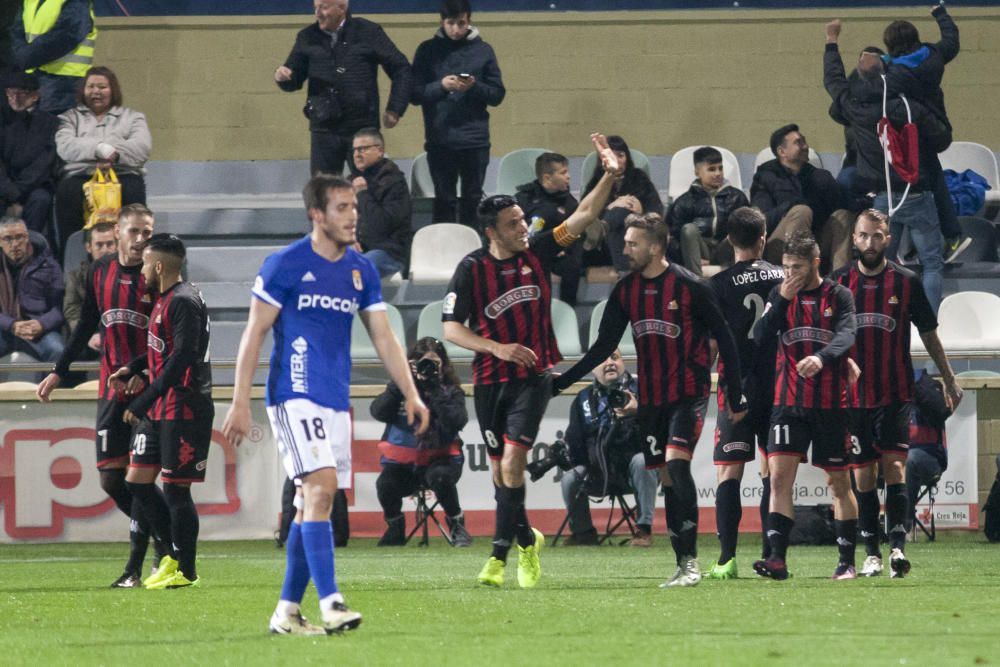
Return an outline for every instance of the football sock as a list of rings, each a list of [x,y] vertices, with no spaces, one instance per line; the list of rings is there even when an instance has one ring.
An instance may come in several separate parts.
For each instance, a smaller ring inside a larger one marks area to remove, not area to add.
[[[527,516],[525,501],[526,493],[526,487],[522,486],[515,489],[511,489],[517,506],[516,537],[518,543],[523,549],[535,543],[535,536]]]
[[[126,572],[133,573],[137,575],[141,574],[145,557],[147,552],[149,540],[149,527],[141,508],[141,503],[138,499],[133,497],[132,502],[132,512],[129,525],[130,545],[130,555],[125,568]]]
[[[763,486],[762,495],[759,512],[760,517],[762,540],[762,559],[766,560],[771,557],[771,547],[767,535],[767,520],[769,512],[769,503],[771,491],[770,477],[763,477],[761,481]]]
[[[316,588],[318,596],[321,601],[339,592],[337,586],[335,576],[335,560],[332,525],[327,519],[322,521],[303,521],[300,528],[301,538],[310,576]]]
[[[511,490],[506,487],[495,487],[495,497],[497,502],[495,531],[493,544],[492,557],[505,562],[513,541],[518,517],[517,508],[512,505],[509,498]]]
[[[722,482],[717,488],[716,501],[717,532],[720,542],[721,551],[718,563],[723,564],[735,557],[736,552],[738,532],[742,514],[742,508],[740,496],[740,481],[735,479],[730,479]]]
[[[850,565],[855,565],[855,550],[856,546],[855,541],[857,536],[858,526],[858,519],[852,520],[835,520],[834,522],[839,554],[839,562]]]
[[[777,512],[769,512],[767,522],[767,536],[771,546],[771,558],[785,561],[786,557],[790,534],[794,525],[794,519]]]
[[[667,467],[673,483],[675,503],[679,517],[680,538],[684,556],[697,557],[697,524],[698,520],[697,497],[697,490],[690,469],[690,461],[679,459],[667,461]]]
[[[141,503],[141,511],[149,525],[152,533],[159,541],[168,542],[172,539],[171,524],[171,514],[163,493],[157,485],[153,483],[144,484],[128,482],[128,488],[132,494]],[[175,557],[172,549],[168,549],[166,553]]]
[[[171,534],[177,552],[178,568],[191,582],[197,579],[196,564],[197,541],[200,524],[196,506],[191,495],[191,487],[169,483],[164,485],[164,493],[170,513],[171,521]]]
[[[99,471],[101,487],[109,497],[111,497],[120,511],[131,518],[132,508],[132,495],[128,485],[125,480],[126,469],[122,468],[114,469],[102,469]]]
[[[864,541],[866,554],[870,556],[880,556],[880,533],[878,524],[879,510],[879,502],[877,490],[873,489],[865,492],[857,492],[859,514],[857,522],[861,532],[861,536]]]
[[[310,576],[309,565],[307,560],[301,533],[301,525],[294,522],[290,527],[287,541],[285,546],[286,550],[286,570],[280,600],[293,603],[297,606],[301,602],[308,584]]]
[[[908,512],[908,501],[905,484],[891,484],[886,486],[886,514],[889,527],[889,534],[890,548],[903,550],[905,546],[906,534],[905,520]]]
[[[684,554],[683,547],[680,535],[680,515],[671,507],[677,504],[676,497],[672,486],[663,486],[666,522],[672,548],[675,553],[677,565],[680,565],[681,559]]]

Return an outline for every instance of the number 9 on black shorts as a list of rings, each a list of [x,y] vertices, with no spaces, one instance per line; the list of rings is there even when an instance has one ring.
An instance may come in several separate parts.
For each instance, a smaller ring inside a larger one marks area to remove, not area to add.
[[[203,482],[205,478],[213,421],[209,418],[192,420],[172,420],[152,421],[144,418],[136,428],[132,438],[130,466],[142,468],[160,468],[163,482],[180,483],[190,483]]]

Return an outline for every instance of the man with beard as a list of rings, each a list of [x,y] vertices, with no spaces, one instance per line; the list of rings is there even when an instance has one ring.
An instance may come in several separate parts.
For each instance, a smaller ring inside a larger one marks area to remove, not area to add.
[[[848,393],[851,421],[852,445],[849,456],[857,490],[859,510],[858,525],[865,543],[867,556],[860,572],[864,576],[878,576],[883,570],[878,527],[879,503],[876,488],[878,462],[886,485],[886,511],[889,527],[891,578],[899,578],[907,574],[911,566],[904,553],[906,532],[907,504],[905,477],[914,376],[910,354],[910,321],[915,324],[922,340],[943,378],[948,406],[954,408],[962,400],[962,394],[936,331],[937,320],[920,281],[914,273],[887,260],[884,254],[891,241],[887,216],[870,208],[859,215],[854,232],[854,244],[860,255],[859,260],[835,273],[831,279],[848,288],[854,295],[857,324],[856,344],[849,356],[860,366],[860,379]]]

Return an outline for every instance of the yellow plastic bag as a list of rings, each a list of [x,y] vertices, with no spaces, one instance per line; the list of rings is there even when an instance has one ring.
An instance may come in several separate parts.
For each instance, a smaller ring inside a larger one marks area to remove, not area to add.
[[[100,168],[96,169],[91,179],[83,185],[84,196],[84,224],[83,229],[89,229],[99,222],[116,222],[121,206],[122,195],[121,186],[113,169],[109,167],[106,173]]]

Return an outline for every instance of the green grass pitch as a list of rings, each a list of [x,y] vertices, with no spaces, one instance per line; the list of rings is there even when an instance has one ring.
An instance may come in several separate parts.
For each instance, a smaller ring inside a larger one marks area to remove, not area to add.
[[[535,590],[519,590],[513,554],[503,590],[480,588],[474,578],[488,555],[488,539],[478,538],[471,549],[450,549],[438,538],[430,547],[376,548],[373,540],[356,540],[337,552],[338,580],[349,604],[365,615],[358,631],[333,637],[270,636],[265,630],[279,591],[285,553],[267,542],[203,542],[199,562],[201,588],[170,591],[112,590],[107,586],[119,575],[127,544],[0,545],[0,665],[296,665],[575,665],[957,665],[1000,664],[1000,552],[977,534],[946,534],[936,543],[908,545],[914,571],[902,581],[884,577],[844,582],[829,581],[836,558],[835,547],[791,547],[789,565],[794,578],[783,583],[754,578],[750,565],[759,550],[759,539],[743,538],[738,559],[742,579],[724,582],[704,581],[696,588],[660,590],[657,585],[672,572],[666,539],[659,536],[653,549],[614,547],[545,548],[542,553],[543,580]],[[702,567],[707,570],[718,547],[713,536],[701,537]],[[311,587],[302,607],[306,615],[318,621],[316,594]]]

